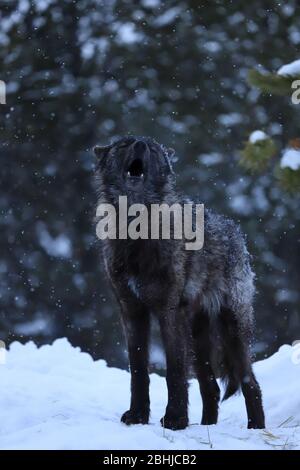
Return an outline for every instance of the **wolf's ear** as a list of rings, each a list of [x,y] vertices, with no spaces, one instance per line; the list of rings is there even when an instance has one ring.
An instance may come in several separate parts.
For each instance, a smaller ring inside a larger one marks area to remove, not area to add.
[[[175,155],[176,152],[175,151],[173,148],[167,148],[167,151],[168,157],[171,163],[175,163],[177,160],[176,156]]]
[[[167,151],[169,158],[173,159],[171,158],[175,155],[175,151],[174,148],[171,148],[171,147],[167,149]]]
[[[111,145],[104,146],[96,145],[93,149],[94,153],[98,160],[102,159],[109,151],[111,149]]]

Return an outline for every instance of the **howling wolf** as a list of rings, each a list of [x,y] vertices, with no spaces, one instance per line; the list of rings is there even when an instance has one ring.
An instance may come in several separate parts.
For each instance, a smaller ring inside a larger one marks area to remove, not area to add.
[[[166,355],[168,398],[165,414],[161,421],[164,427],[175,430],[182,429],[188,425],[188,388],[187,379],[190,365],[192,365],[199,383],[203,403],[202,424],[209,425],[217,422],[220,391],[216,378],[217,373],[225,382],[224,400],[241,389],[245,399],[249,428],[265,428],[264,415],[260,388],[251,367],[250,344],[253,331],[253,275],[244,238],[238,226],[228,219],[206,209],[204,219],[204,246],[200,251],[186,251],[184,239],[107,239],[102,241],[102,249],[106,270],[121,308],[121,316],[128,344],[131,378],[131,401],[129,410],[123,414],[121,421],[127,424],[148,423],[150,410],[148,364],[148,349],[151,316],[156,316],[159,322]],[[127,196],[128,204],[141,203],[146,205],[166,203],[170,206],[175,203],[184,204],[189,200],[176,190],[172,162],[173,150],[167,148],[148,137],[124,137],[107,146],[97,146],[93,149],[97,157],[96,176],[98,203],[113,204],[118,211],[119,196]]]

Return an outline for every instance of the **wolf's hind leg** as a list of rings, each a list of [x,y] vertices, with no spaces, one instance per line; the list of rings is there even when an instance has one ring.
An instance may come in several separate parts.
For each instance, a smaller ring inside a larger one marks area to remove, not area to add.
[[[240,328],[235,314],[231,309],[225,308],[221,308],[220,319],[224,353],[224,363],[225,373],[228,378],[228,389],[225,398],[227,398],[235,392],[240,386],[244,397],[247,411],[248,421],[248,428],[265,428],[265,422],[261,390],[254,374],[251,363],[251,358],[249,348],[249,341],[247,333]],[[229,384],[236,384],[232,386]],[[230,393],[230,387],[232,390]]]

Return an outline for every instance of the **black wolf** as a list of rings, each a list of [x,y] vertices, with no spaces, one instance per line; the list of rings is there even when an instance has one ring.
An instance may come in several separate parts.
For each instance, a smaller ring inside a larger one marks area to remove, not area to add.
[[[158,318],[166,354],[168,399],[165,415],[161,421],[162,425],[173,430],[182,429],[188,425],[188,390],[187,379],[189,364],[193,364],[200,388],[203,403],[202,424],[213,424],[217,422],[220,391],[215,376],[217,370],[226,384],[224,400],[241,389],[245,399],[249,428],[265,428],[264,415],[260,388],[252,370],[249,348],[253,329],[253,277],[244,238],[239,228],[229,219],[205,210],[205,236],[204,247],[197,251],[187,251],[183,240],[170,239],[104,240],[102,244],[105,266],[121,308],[121,316],[127,338],[131,373],[131,400],[130,409],[124,413],[121,419],[125,424],[148,423],[150,408],[148,366],[148,351],[150,318],[153,314]],[[97,157],[96,176],[99,203],[111,203],[117,208],[119,195],[128,196],[128,204],[141,203],[148,205],[155,203],[186,203],[187,199],[176,190],[171,161],[172,151],[148,137],[124,137],[105,147],[96,146],[94,150]],[[220,356],[220,364],[216,367],[216,356]]]

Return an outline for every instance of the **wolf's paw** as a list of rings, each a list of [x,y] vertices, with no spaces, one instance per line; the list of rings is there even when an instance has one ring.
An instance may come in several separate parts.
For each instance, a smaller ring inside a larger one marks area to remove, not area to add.
[[[178,430],[185,429],[188,425],[188,417],[186,416],[179,416],[181,417],[175,416],[170,416],[166,414],[160,421],[162,426],[165,428],[173,430]]]
[[[215,410],[205,411],[203,412],[202,416],[201,425],[212,425],[217,424],[218,418],[218,409],[216,408]]]
[[[148,424],[149,418],[149,412],[148,410],[140,411],[128,410],[123,414],[121,418],[121,422],[125,423],[126,425],[139,424]]]
[[[252,421],[248,421],[248,429],[265,429],[265,423],[263,418],[262,420],[258,420],[257,422]]]

